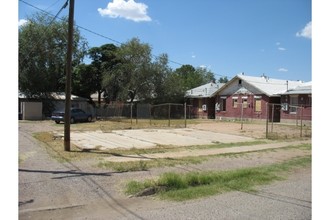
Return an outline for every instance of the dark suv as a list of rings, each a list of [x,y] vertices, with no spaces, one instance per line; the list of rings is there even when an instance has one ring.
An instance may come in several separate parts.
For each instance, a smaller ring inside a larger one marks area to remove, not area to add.
[[[82,109],[76,108],[71,108],[71,116],[70,123],[81,122],[91,122],[92,120],[92,114],[84,112]],[[51,119],[56,122],[55,123],[59,124],[61,121],[64,122],[65,114],[65,110],[61,110],[59,111],[54,111],[52,114]]]

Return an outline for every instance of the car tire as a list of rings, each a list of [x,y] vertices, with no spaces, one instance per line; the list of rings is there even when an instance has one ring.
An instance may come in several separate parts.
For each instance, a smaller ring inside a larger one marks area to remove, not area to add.
[[[70,119],[70,123],[73,124],[75,123],[75,119],[73,117]]]
[[[90,115],[87,119],[88,122],[91,122],[92,121],[92,117]]]

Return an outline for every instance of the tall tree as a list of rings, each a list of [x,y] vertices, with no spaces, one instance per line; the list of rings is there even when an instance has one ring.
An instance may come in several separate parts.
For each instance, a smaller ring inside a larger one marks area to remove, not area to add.
[[[151,60],[151,49],[150,45],[141,43],[138,38],[133,38],[133,39],[122,45],[116,51],[116,56],[119,62],[117,63],[112,72],[105,74],[103,80],[103,86],[107,88],[108,91],[112,91],[111,90],[115,84],[120,88],[117,96],[119,100],[125,101],[129,98],[132,103],[135,98],[143,99],[150,98],[152,91],[151,81],[152,77]]]
[[[94,47],[89,50],[88,53],[89,56],[92,61],[90,65],[92,71],[90,73],[94,80],[92,84],[93,86],[91,93],[98,92],[98,102],[100,106],[101,93],[105,92],[105,88],[103,87],[102,82],[103,76],[107,75],[110,76],[114,73],[113,69],[118,63],[115,52],[116,52],[117,48],[114,44],[105,44],[99,47]],[[118,85],[112,83],[111,90],[107,94],[109,99],[114,99],[119,90]]]
[[[205,68],[194,68],[193,66],[189,65],[184,65],[179,68],[176,69],[175,72],[182,80],[182,89],[185,91],[193,88],[202,85],[211,81],[215,81],[214,74],[210,71]]]
[[[46,96],[51,92],[64,91],[65,85],[65,72],[67,45],[67,19],[64,18],[58,21],[47,15],[39,13],[37,13],[28,18],[28,22],[24,25],[20,27],[19,32],[19,90],[29,97],[39,97]],[[87,50],[87,42],[80,34],[79,30],[76,28],[74,31],[73,59],[72,65],[75,66],[82,62],[82,60]]]
[[[100,83],[100,79],[98,78],[97,69],[91,65],[85,64],[79,64],[74,70],[72,76],[73,83],[72,84],[72,93],[79,96],[84,97],[89,99],[92,104],[93,104],[91,97],[91,93],[92,95],[97,89]]]

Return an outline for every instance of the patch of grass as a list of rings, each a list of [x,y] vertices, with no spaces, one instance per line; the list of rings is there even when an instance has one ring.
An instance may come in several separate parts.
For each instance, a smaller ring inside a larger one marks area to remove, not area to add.
[[[61,139],[56,139],[54,138],[54,134],[51,132],[38,132],[40,133],[35,133],[33,136],[38,140],[44,143],[44,144],[40,146],[44,146],[48,154],[58,161],[61,162],[79,161],[80,160],[94,158],[105,156],[101,151],[100,154],[96,151],[96,153],[88,152],[82,150],[78,148],[73,144],[71,144],[71,148],[70,151],[65,151],[64,148],[64,141]],[[107,156],[109,156],[108,153]]]
[[[108,162],[102,161],[98,163],[98,167],[101,168],[108,169],[110,168],[115,171],[120,172],[139,171],[144,171],[148,170],[149,167],[145,161],[139,160],[141,161],[127,162]]]
[[[289,172],[294,168],[310,166],[311,162],[311,156],[306,157],[296,158],[285,162],[262,167],[241,169],[228,171],[214,172],[191,172],[184,174],[175,173],[171,172],[162,174],[157,181],[147,180],[143,182],[132,181],[127,184],[126,191],[127,194],[136,194],[147,189],[150,191],[155,193],[163,199],[167,199],[176,201],[180,201],[198,198],[213,195],[219,193],[231,191],[255,191],[255,187],[261,185],[268,184],[276,180],[284,179],[284,174]]]
[[[200,163],[204,161],[205,161],[205,157],[187,157],[183,158],[180,158],[176,159],[170,158],[154,159],[142,161],[143,160],[137,161],[120,162],[100,161],[97,166],[100,168],[107,169],[111,169],[118,172],[140,171],[143,171],[148,170],[152,168],[159,167],[171,167],[179,165],[196,164]]]

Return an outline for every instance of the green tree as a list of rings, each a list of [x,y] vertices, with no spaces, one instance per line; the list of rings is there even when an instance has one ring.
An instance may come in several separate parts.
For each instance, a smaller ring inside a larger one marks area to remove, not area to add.
[[[182,85],[181,85],[183,90],[186,91],[190,89],[194,88],[207,83],[211,81],[215,81],[214,74],[210,71],[205,68],[194,68],[193,66],[189,65],[184,65],[179,68],[176,69],[175,72],[182,80]]]
[[[19,28],[19,90],[29,97],[42,97],[46,96],[51,92],[65,91],[65,71],[67,48],[67,39],[68,25],[66,19],[62,19],[58,21],[44,14],[37,13],[29,18],[27,23]],[[79,30],[75,27],[74,34],[73,57],[73,66],[76,66],[81,63],[87,50],[87,42],[80,34]]]
[[[220,77],[219,81],[217,82],[222,83],[227,83],[228,81],[228,80],[227,76],[223,76],[225,77]]]
[[[113,69],[118,63],[115,52],[116,52],[117,48],[114,44],[106,44],[99,47],[94,47],[89,50],[88,53],[89,56],[92,61],[90,65],[91,70],[90,73],[90,77],[94,79],[90,84],[90,94],[97,92],[98,94],[98,102],[100,106],[101,93],[105,91],[105,89],[102,84],[102,80],[105,75],[110,76],[114,73]],[[111,84],[111,91],[107,92],[108,98],[112,100],[116,98],[119,88],[117,84]]]
[[[94,66],[86,64],[79,64],[74,70],[72,76],[73,81],[72,86],[72,93],[79,96],[84,97],[89,99],[92,104],[93,104],[91,97],[91,93],[92,95],[97,89],[100,83],[100,79],[98,77],[97,70]]]
[[[152,58],[150,45],[141,43],[138,38],[133,38],[133,39],[122,45],[116,50],[116,55],[118,63],[114,67],[111,71],[105,74],[103,78],[103,86],[107,89],[108,93],[113,89],[114,85],[117,85],[120,89],[117,94],[117,99],[125,101],[129,98],[131,103],[135,98],[144,99],[149,99],[152,95],[152,75],[153,73],[151,65]]]
[[[160,56],[156,57],[155,61],[152,64],[152,72],[153,70],[152,81],[153,90],[152,92],[153,96],[151,101],[149,102],[154,103],[159,103],[170,102],[173,98],[175,88],[174,84],[170,83],[170,78],[172,74],[172,69],[169,67],[168,62],[168,55],[166,54],[161,54]]]

